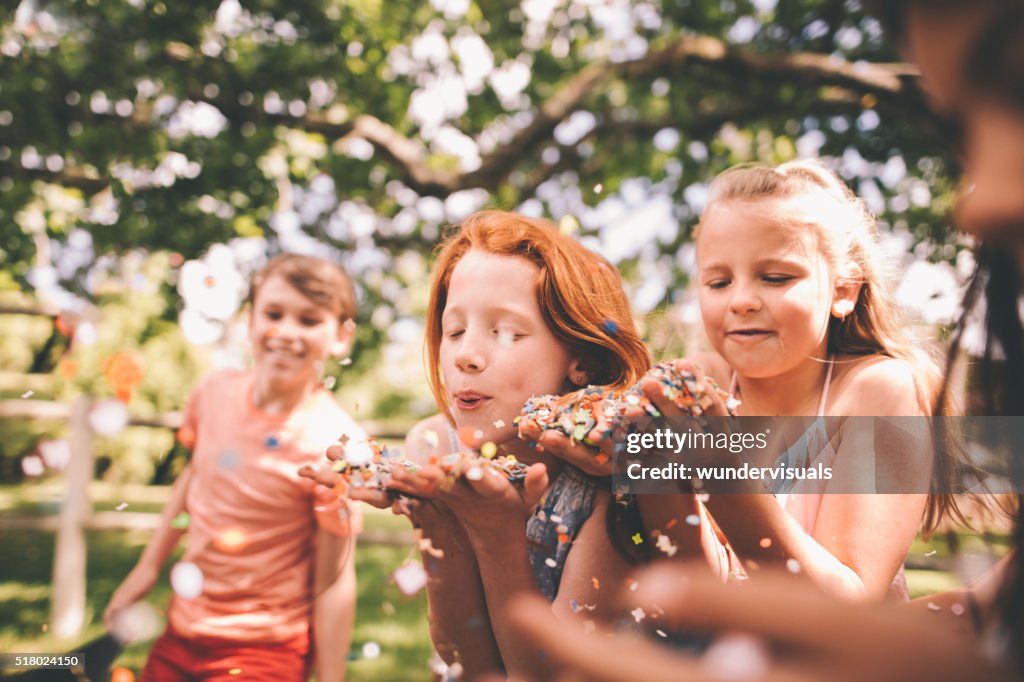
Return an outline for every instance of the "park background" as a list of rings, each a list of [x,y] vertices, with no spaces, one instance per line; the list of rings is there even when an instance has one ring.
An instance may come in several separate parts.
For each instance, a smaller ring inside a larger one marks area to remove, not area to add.
[[[434,409],[422,365],[422,331],[433,251],[445,229],[480,207],[497,207],[548,217],[620,267],[645,337],[659,359],[700,349],[699,311],[688,285],[694,264],[692,230],[713,175],[736,163],[822,156],[878,214],[893,289],[923,341],[943,347],[972,263],[967,240],[949,227],[958,167],[943,136],[948,126],[928,111],[907,67],[857,0],[522,0],[332,0],[176,2],[172,0],[24,0],[4,3],[0,41],[0,651],[63,651],[101,633],[101,609],[136,557],[187,454],[175,443],[172,427],[195,379],[212,367],[245,365],[244,282],[271,256],[285,250],[320,255],[341,262],[359,286],[359,337],[349,360],[328,367],[329,381],[346,409],[376,434],[393,437]],[[390,574],[414,555],[411,534],[403,520],[372,512],[358,552],[359,608],[351,671],[355,679],[427,679],[429,653],[423,596],[402,596]],[[918,595],[954,584],[1004,550],[1005,538],[997,525],[979,532],[941,534],[942,542],[917,542],[909,558],[911,587]],[[146,654],[144,645],[131,648],[119,663],[136,670]],[[161,609],[170,595],[166,575],[150,602]]]

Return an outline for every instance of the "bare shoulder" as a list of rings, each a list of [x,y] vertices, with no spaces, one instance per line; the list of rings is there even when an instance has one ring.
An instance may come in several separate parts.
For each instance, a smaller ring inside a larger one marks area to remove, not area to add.
[[[834,397],[827,409],[830,413],[851,416],[908,416],[924,414],[928,411],[927,401],[923,400],[919,382],[911,365],[902,360],[880,355],[866,356],[848,356],[837,358],[835,371],[831,390]]]
[[[448,422],[442,414],[435,414],[416,423],[408,432],[405,441],[405,445],[407,456],[414,461],[424,460],[432,455],[446,454],[448,439]]]
[[[722,388],[727,388],[732,376],[732,369],[726,361],[718,354],[714,352],[708,351],[694,354],[686,358],[699,365],[704,370],[705,374],[715,380]]]

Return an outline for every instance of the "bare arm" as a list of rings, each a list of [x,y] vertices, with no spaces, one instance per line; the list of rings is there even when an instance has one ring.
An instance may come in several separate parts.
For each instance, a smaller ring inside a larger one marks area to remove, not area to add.
[[[354,557],[355,536],[339,536],[327,529],[321,529],[318,534],[315,564],[313,615],[313,641],[318,682],[340,682],[345,679],[346,659],[350,647],[355,616],[356,582]]]
[[[172,489],[170,497],[162,512],[157,529],[132,570],[113,594],[109,603],[103,614],[104,623],[108,629],[112,628],[119,612],[143,598],[152,590],[162,567],[173,552],[185,531],[185,528],[175,528],[171,523],[178,515],[185,511],[188,491],[193,472],[192,467],[188,465],[179,476]]]

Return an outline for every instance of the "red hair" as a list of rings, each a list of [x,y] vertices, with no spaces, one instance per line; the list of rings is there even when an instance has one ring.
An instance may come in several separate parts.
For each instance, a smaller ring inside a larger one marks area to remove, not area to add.
[[[447,415],[448,398],[444,390],[439,361],[442,332],[441,318],[445,309],[452,273],[462,257],[472,249],[494,254],[523,257],[540,270],[535,285],[537,301],[547,326],[573,357],[578,358],[592,383],[620,389],[631,386],[641,379],[651,364],[650,356],[636,329],[618,271],[608,262],[559,230],[551,221],[531,218],[508,211],[478,211],[469,217],[442,243],[435,267],[426,322],[426,360],[430,385],[440,410]]]

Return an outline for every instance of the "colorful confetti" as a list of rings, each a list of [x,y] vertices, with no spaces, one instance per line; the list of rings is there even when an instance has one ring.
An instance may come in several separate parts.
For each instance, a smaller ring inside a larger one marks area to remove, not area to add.
[[[425,587],[428,576],[422,565],[418,562],[414,561],[409,561],[398,568],[393,572],[392,576],[400,591],[407,596],[415,595]]]
[[[183,599],[190,600],[195,598],[202,594],[203,584],[203,574],[200,568],[192,562],[181,561],[173,565],[170,574],[170,582],[174,593]]]

